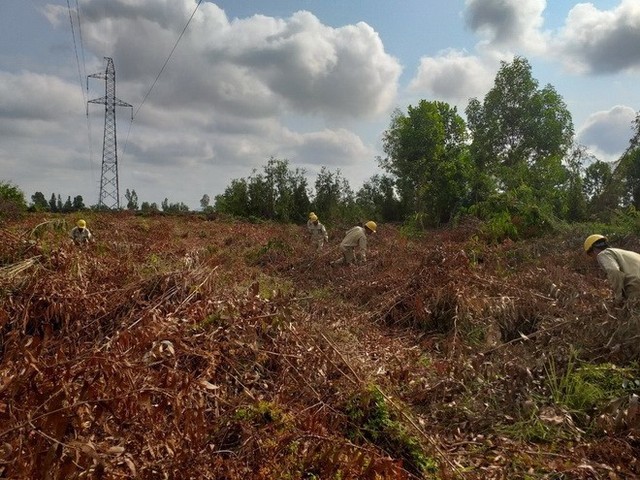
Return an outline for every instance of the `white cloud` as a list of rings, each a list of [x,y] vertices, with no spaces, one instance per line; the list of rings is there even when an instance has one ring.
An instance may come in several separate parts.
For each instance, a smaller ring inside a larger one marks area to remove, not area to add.
[[[482,97],[492,87],[497,67],[486,60],[476,56],[471,56],[462,52],[450,50],[436,57],[422,57],[420,63],[417,74],[410,83],[409,89],[415,92],[429,94],[432,98],[445,101],[464,109],[468,103],[468,99]]]
[[[562,58],[571,69],[584,73],[612,73],[629,70],[640,71],[640,2],[636,0],[622,0],[616,8],[606,11],[599,10],[591,3],[585,3],[579,4],[572,8],[567,18],[564,28],[558,33],[558,52]]]
[[[295,135],[296,140],[291,152],[292,158],[304,159],[306,165],[318,167],[323,165],[330,168],[356,166],[362,167],[364,162],[370,163],[374,157],[375,152],[371,149],[364,145],[360,137],[345,129],[331,130],[326,130],[304,134]]]
[[[593,150],[596,155],[603,160],[609,161],[617,159],[624,151],[628,146],[633,133],[632,123],[635,118],[636,112],[632,108],[627,106],[617,105],[607,111],[602,111],[596,112],[589,116],[583,125],[578,129],[577,134],[578,141]]]
[[[149,102],[162,101],[170,105],[192,105],[200,107],[206,102],[224,114],[270,116],[289,110],[328,117],[359,117],[379,114],[387,110],[395,97],[401,69],[396,59],[387,54],[377,33],[365,23],[334,28],[323,25],[313,14],[303,11],[297,12],[287,19],[276,19],[259,15],[229,22],[222,10],[210,3],[203,3],[164,72],[155,92],[150,95]],[[126,82],[136,79],[139,94],[144,93],[140,89],[150,84],[190,14],[184,7],[191,2],[170,0],[141,0],[135,9],[130,8],[121,0],[110,0],[107,12],[112,17],[87,24],[84,29],[93,49],[103,46],[118,60],[119,78]],[[95,17],[105,0],[95,0],[88,3],[94,10],[89,18]],[[183,4],[182,9],[168,8],[173,4]]]
[[[196,206],[204,191],[212,196],[223,191],[230,179],[250,175],[252,168],[261,168],[271,156],[290,159],[293,164],[316,168],[320,165],[374,166],[374,151],[348,126],[352,123],[386,118],[396,98],[401,67],[397,59],[386,53],[379,35],[365,22],[333,28],[323,24],[311,13],[302,10],[284,19],[260,15],[229,21],[224,11],[209,1],[200,5],[162,74],[156,77],[198,3],[192,0],[84,0],[80,1],[83,44],[88,74],[105,72],[104,55],[115,59],[118,98],[135,106],[136,116],[128,135],[129,111],[117,109],[121,185],[137,191],[141,200],[161,201],[164,196]],[[0,166],[13,173],[26,192],[43,190],[97,197],[96,177],[102,144],[102,119],[99,106],[89,105],[94,166],[88,161],[85,105],[74,72],[66,79],[27,72],[11,75],[0,73]],[[54,28],[68,28],[69,9],[50,5],[41,11]],[[89,99],[104,96],[102,80],[90,79]],[[75,178],[87,178],[89,169],[93,169],[91,181],[85,180],[82,188],[63,170],[71,168],[75,170]],[[293,115],[304,120],[300,128],[289,120]],[[7,142],[5,134],[23,141]]]

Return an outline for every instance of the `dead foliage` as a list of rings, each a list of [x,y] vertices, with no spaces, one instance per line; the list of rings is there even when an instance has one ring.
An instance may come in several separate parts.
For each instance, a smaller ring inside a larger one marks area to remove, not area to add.
[[[99,214],[87,219],[97,242],[82,250],[69,244],[65,227],[74,220],[25,217],[0,231],[0,478],[146,478],[259,479],[290,478],[392,479],[433,478],[631,478],[638,475],[638,404],[635,384],[629,383],[617,398],[579,414],[558,401],[573,392],[554,390],[549,365],[561,380],[571,370],[569,359],[595,363],[614,362],[634,373],[636,323],[613,309],[596,270],[576,254],[570,238],[488,246],[477,243],[473,222],[419,239],[404,239],[393,226],[382,226],[372,239],[366,265],[333,267],[328,263],[339,256],[336,237],[319,253],[307,240],[304,226],[246,223],[210,218]]]

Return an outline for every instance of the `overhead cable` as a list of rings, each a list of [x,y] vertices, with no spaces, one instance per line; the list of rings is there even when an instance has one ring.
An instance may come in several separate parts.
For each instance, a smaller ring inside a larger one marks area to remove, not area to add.
[[[189,19],[183,29],[177,40],[159,72],[150,88],[144,97],[141,103],[133,114],[133,118],[135,118],[137,114],[142,107],[148,97],[155,86],[164,70],[177,47],[180,41],[187,29],[197,10],[202,2],[202,0],[198,0],[198,2]]]

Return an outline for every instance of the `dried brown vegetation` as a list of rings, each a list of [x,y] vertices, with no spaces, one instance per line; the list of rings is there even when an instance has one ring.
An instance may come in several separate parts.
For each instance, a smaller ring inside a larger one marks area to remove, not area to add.
[[[0,229],[0,478],[69,479],[79,478],[208,479],[344,479],[634,478],[640,475],[638,433],[640,418],[637,396],[640,376],[637,317],[612,309],[602,275],[580,252],[580,238],[566,237],[489,246],[476,239],[474,226],[432,232],[423,239],[406,239],[392,226],[382,226],[370,243],[369,262],[357,267],[331,267],[342,231],[329,231],[334,241],[319,254],[306,240],[304,227],[270,224],[258,225],[197,217],[143,217],[124,214],[92,214],[87,219],[97,242],[82,250],[67,243],[66,230],[73,220],[26,217]]]

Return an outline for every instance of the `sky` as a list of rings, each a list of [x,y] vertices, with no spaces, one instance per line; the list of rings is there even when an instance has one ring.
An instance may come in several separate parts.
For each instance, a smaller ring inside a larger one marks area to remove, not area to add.
[[[137,191],[139,201],[181,203],[198,210],[204,193],[215,199],[235,178],[248,178],[256,168],[260,173],[271,157],[288,161],[291,168],[305,170],[311,188],[321,167],[343,174],[355,191],[373,175],[383,173],[377,159],[384,156],[382,137],[396,108],[404,112],[422,100],[443,101],[457,108],[462,118],[470,98],[482,99],[491,88],[500,65],[520,55],[528,60],[540,88],[550,84],[562,96],[572,116],[577,142],[602,161],[615,161],[627,147],[640,103],[640,0],[606,0],[590,2],[527,0],[217,0],[0,0],[0,180],[18,185],[29,201],[35,192],[83,198],[86,206],[99,203],[105,106],[87,102],[104,96],[105,82],[87,75],[105,73],[106,57],[114,59],[117,98],[133,107],[117,107],[118,177],[122,205],[126,189]]]

